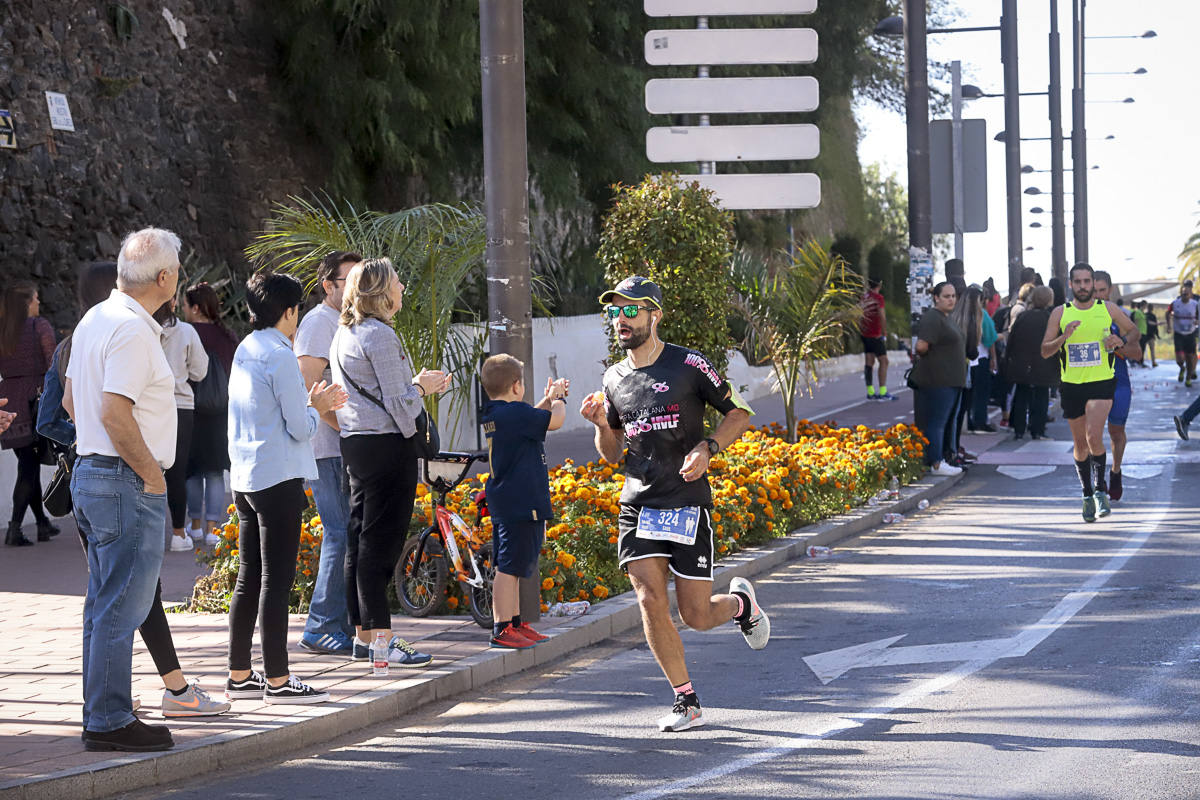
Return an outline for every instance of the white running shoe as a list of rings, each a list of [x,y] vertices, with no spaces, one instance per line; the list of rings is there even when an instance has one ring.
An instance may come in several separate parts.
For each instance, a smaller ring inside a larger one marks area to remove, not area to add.
[[[178,536],[172,535],[169,548],[170,552],[191,552],[194,548],[194,543],[188,536]]]
[[[945,476],[953,476],[961,474],[962,470],[944,461],[939,464],[939,466],[930,470],[930,473],[934,475]]]
[[[731,581],[729,589],[730,593],[738,592],[746,595],[750,599],[751,611],[750,616],[743,622],[738,622],[741,631],[751,649],[760,650],[766,647],[770,637],[771,625],[768,617],[757,603],[754,588],[748,580],[737,576]]]
[[[658,721],[660,731],[667,732],[678,732],[704,725],[704,721],[698,697],[694,692],[687,694],[676,694],[675,700],[671,714],[661,717]]]
[[[199,544],[203,540],[205,535],[203,529],[194,528],[189,525],[185,526],[185,534]]]
[[[204,544],[210,547],[214,547],[222,540],[216,533],[209,532],[204,537]]]

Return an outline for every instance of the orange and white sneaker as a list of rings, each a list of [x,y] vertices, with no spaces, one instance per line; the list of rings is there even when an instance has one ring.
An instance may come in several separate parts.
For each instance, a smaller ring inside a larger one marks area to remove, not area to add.
[[[679,732],[704,725],[701,706],[698,697],[693,691],[687,694],[677,693],[671,714],[661,717],[658,721],[659,729],[664,732]]]

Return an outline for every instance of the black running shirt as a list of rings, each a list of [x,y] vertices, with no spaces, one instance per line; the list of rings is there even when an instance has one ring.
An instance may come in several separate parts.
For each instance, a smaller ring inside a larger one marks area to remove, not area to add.
[[[606,370],[603,381],[608,424],[615,430],[623,431],[628,448],[621,503],[662,509],[709,505],[713,501],[707,475],[689,483],[679,474],[685,455],[703,441],[705,435],[703,415],[708,404],[724,415],[736,408],[751,411],[703,355],[682,347],[666,343],[662,352],[654,363],[644,368],[634,368],[627,358]]]

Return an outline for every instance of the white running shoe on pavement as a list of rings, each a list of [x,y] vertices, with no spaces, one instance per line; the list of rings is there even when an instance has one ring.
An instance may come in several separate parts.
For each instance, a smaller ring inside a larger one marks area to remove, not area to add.
[[[194,543],[188,536],[178,536],[172,535],[169,548],[170,552],[191,552],[194,548]]]
[[[962,470],[944,461],[939,464],[939,466],[930,470],[930,473],[934,475],[945,476],[953,476],[961,474]]]
[[[742,593],[749,598],[751,608],[749,617],[744,621],[737,622],[741,631],[751,649],[758,650],[765,648],[769,640],[771,628],[769,618],[757,603],[754,588],[748,580],[740,577],[736,577],[730,581],[729,593]]]
[[[201,543],[205,535],[203,529],[193,528],[190,524],[185,527],[185,534],[192,539],[197,542],[197,544]]]
[[[676,694],[675,700],[671,714],[661,717],[658,721],[659,729],[664,732],[678,732],[704,725],[701,707],[696,693]]]
[[[210,547],[214,547],[222,540],[219,536],[213,532],[209,532],[204,537],[204,544]]]

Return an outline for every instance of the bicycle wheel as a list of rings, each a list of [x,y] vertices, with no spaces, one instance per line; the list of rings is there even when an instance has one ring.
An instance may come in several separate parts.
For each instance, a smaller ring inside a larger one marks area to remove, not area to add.
[[[493,583],[496,572],[491,543],[483,545],[474,557],[481,573],[484,577],[484,586],[479,589],[464,582],[459,583],[467,596],[469,611],[475,622],[483,628],[490,630],[493,624],[492,602],[493,598]]]
[[[419,565],[414,564],[417,548],[421,537],[412,537],[405,544],[394,572],[394,581],[397,595],[402,608],[409,616],[426,617],[442,606],[447,582],[447,567],[442,544],[439,538],[431,535],[425,538],[425,546]]]

